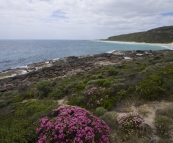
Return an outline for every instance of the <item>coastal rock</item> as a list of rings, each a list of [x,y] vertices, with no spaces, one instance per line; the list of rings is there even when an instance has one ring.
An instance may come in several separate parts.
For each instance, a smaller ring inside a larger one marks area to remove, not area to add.
[[[167,54],[173,51],[168,50],[156,51],[141,51],[137,50],[139,51],[116,51],[112,53],[106,53],[89,56],[78,57],[74,56],[69,57],[60,59],[55,61],[43,62],[31,64],[26,68],[28,69],[32,69],[30,72],[12,77],[11,77],[0,79],[0,92],[2,92],[12,90],[25,84],[25,85],[29,85],[35,82],[37,82],[43,80],[53,79],[59,77],[63,77],[70,76],[82,71],[86,71],[91,69],[92,68],[96,68],[100,66],[110,65],[117,64],[122,65],[121,63],[125,61],[126,60],[134,60],[140,58],[144,56],[151,56],[157,54]],[[8,72],[7,70],[5,74],[8,75],[17,73],[19,74],[19,71],[21,71],[21,69],[13,69]],[[4,73],[0,73],[0,77],[3,76]],[[47,64],[51,64],[51,67],[47,66]],[[139,56],[137,55],[142,54]],[[39,69],[35,69],[38,68],[39,66]]]

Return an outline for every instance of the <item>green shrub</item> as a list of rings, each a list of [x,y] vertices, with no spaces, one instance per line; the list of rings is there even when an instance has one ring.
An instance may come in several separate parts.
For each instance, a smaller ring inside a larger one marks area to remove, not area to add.
[[[140,97],[144,99],[151,100],[155,100],[159,99],[159,100],[164,98],[164,99],[173,94],[173,87],[172,89],[173,83],[173,64],[168,64],[168,65],[162,68],[161,68],[145,78],[145,79],[138,83],[137,87],[136,85],[136,90]]]
[[[7,104],[8,103],[4,100],[0,100],[0,108],[6,106]]]
[[[29,100],[28,102],[24,103],[17,103],[12,105],[10,111],[2,114],[0,114],[0,123],[2,123],[0,129],[0,142],[3,143],[33,143],[37,141],[37,136],[35,131],[38,125],[38,122],[40,118],[46,116],[50,114],[50,111],[58,106],[57,104],[50,100],[44,100],[38,101],[40,100],[33,101],[35,100]]]
[[[100,74],[95,77],[98,79],[103,79],[105,77],[101,74]]]
[[[21,94],[26,92],[28,89],[29,88],[28,85],[24,84],[20,85],[17,87],[17,92]]]
[[[112,81],[108,79],[99,79],[95,80],[92,80],[88,82],[89,85],[93,85],[98,86],[107,87],[111,85]]]
[[[170,139],[165,139],[161,138],[158,142],[159,143],[172,143],[173,141]]]
[[[154,123],[156,128],[156,132],[158,136],[165,138],[170,137],[173,127],[172,124],[173,126],[173,120],[171,118],[164,116],[156,116],[156,117],[154,121]]]
[[[115,97],[110,97],[108,98],[106,100],[106,98],[101,102],[100,106],[104,107],[106,109],[111,110],[116,104],[116,102],[120,99]]]
[[[107,72],[108,76],[117,76],[119,72],[118,70],[114,68],[110,68]]]
[[[48,81],[41,81],[37,83],[37,88],[36,86],[37,90],[35,93],[36,97],[41,98],[41,99],[44,98],[48,97],[48,95],[52,90],[50,84],[50,82]]]
[[[76,81],[74,82],[69,82],[68,85],[65,86],[64,91],[65,93],[72,94],[73,92],[73,94],[77,93],[77,94],[81,93],[81,92],[86,86],[87,85],[82,82],[84,81]]]
[[[108,126],[112,129],[118,129],[118,125],[117,116],[116,112],[105,112],[107,113],[103,113],[105,114],[99,117],[99,118],[106,122]]]
[[[156,116],[166,116],[172,119],[173,119],[173,106],[171,106],[173,105],[169,106],[163,109],[160,109],[156,110]]]
[[[148,100],[154,100],[161,99],[167,95],[167,93],[166,89],[163,85],[163,81],[164,82],[161,76],[155,75],[153,75],[148,77],[142,81],[136,86],[136,90],[138,94],[139,94],[141,98]]]
[[[97,107],[94,113],[96,114],[94,115],[100,116],[104,115],[107,111],[108,110],[103,107]]]
[[[54,90],[50,93],[48,97],[54,99],[59,99],[63,97],[65,95],[64,90],[62,87],[56,87],[58,88],[54,88]]]
[[[127,91],[123,89],[124,90],[120,90],[119,92],[117,92],[118,97],[122,99],[127,93]]]
[[[15,103],[23,101],[24,98],[20,95],[17,95],[13,97],[10,101],[10,103]]]
[[[86,103],[87,105],[86,101],[87,101],[85,96],[76,94],[72,94],[69,98],[68,96],[68,100],[67,104],[70,105],[76,105],[81,107],[86,108]]]

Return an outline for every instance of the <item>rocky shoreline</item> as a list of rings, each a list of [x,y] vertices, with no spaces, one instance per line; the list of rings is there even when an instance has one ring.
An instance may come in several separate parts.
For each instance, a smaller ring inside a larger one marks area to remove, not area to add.
[[[4,92],[9,91],[24,85],[30,85],[35,82],[52,79],[59,77],[64,77],[76,74],[76,73],[89,70],[92,68],[96,68],[100,66],[119,64],[121,65],[124,61],[131,60],[136,60],[142,58],[142,57],[151,56],[158,54],[167,54],[173,51],[168,50],[154,51],[143,51],[138,50],[134,51],[115,51],[111,53],[107,53],[99,54],[91,56],[86,56],[80,57],[72,56],[55,60],[52,60],[36,63],[31,64],[26,67],[22,68],[10,69],[0,73],[0,92]]]

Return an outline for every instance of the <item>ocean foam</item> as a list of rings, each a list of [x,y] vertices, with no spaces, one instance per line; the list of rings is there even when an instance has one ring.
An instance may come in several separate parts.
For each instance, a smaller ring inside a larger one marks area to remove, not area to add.
[[[116,51],[117,50],[113,50],[111,51],[106,52],[108,53],[112,53]]]
[[[172,50],[173,50],[173,46],[160,46],[165,48],[167,49]]]
[[[60,59],[61,58],[57,58],[53,59],[53,61],[56,61]]]

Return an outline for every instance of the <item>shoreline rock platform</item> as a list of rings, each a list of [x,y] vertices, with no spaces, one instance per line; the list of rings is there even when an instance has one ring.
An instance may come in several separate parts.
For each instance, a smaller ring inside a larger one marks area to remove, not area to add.
[[[0,92],[4,92],[12,90],[19,87],[19,86],[26,85],[28,86],[35,82],[37,82],[43,80],[49,80],[60,77],[65,77],[73,75],[77,73],[82,72],[95,68],[102,66],[120,64],[124,62],[124,61],[135,60],[142,58],[142,57],[151,56],[158,54],[163,54],[165,55],[171,52],[173,53],[173,51],[169,50],[150,51],[135,50],[137,51],[115,51],[111,53],[105,53],[89,56],[84,56],[80,57],[74,56],[67,57],[55,60],[52,60],[36,63],[31,64],[26,67],[6,70],[7,71],[0,72]]]

